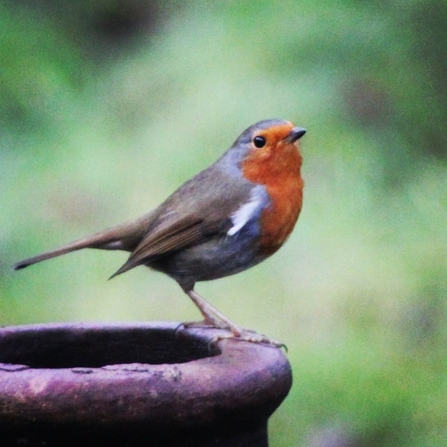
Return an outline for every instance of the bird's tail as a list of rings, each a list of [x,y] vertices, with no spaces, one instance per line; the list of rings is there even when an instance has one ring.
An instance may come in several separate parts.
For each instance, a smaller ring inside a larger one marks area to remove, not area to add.
[[[119,250],[132,251],[141,239],[152,219],[153,215],[150,213],[142,218],[93,234],[66,244],[55,249],[50,250],[30,258],[20,261],[13,266],[14,270],[22,269],[36,263],[66,254],[75,251],[86,248],[93,248],[109,250]]]

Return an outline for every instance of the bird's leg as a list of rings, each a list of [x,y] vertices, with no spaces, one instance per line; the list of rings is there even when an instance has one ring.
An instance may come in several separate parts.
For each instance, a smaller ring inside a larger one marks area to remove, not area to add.
[[[266,344],[276,347],[284,347],[287,349],[284,344],[266,337],[253,331],[242,329],[226,317],[197,293],[193,290],[184,291],[191,299],[198,308],[204,317],[204,325],[220,329],[228,330],[232,333],[215,337],[214,341],[230,338],[234,338],[243,341]],[[195,325],[193,323],[184,323],[186,327]]]
[[[242,329],[240,328],[226,317],[217,309],[209,303],[202,297],[198,293],[193,290],[188,290],[190,291],[186,291],[187,294],[198,308],[204,317],[204,324],[220,329],[228,329],[237,337],[241,335]]]

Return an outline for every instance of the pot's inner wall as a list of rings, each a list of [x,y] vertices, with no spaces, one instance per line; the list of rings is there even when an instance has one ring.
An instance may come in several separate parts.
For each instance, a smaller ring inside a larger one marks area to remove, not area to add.
[[[178,332],[170,328],[121,328],[117,327],[107,328],[78,328],[74,327],[60,328],[51,328],[39,327],[8,332],[4,331],[0,338],[0,363],[19,364],[35,368],[101,367],[107,365],[132,363],[163,364],[183,363],[219,354],[218,348],[213,346],[209,339],[192,335],[185,336],[180,328]]]

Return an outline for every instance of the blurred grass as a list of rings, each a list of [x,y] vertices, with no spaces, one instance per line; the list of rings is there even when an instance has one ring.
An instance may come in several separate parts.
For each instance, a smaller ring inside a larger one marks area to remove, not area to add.
[[[117,44],[117,36],[88,31],[88,23],[105,23],[94,14],[120,12],[120,2],[102,2],[93,10],[80,1],[75,14],[65,15],[62,1],[52,14],[49,9],[0,3],[0,133],[0,251],[1,324],[83,320],[190,320],[198,314],[174,282],[155,272],[136,269],[110,282],[105,281],[127,258],[124,253],[80,252],[15,273],[9,268],[14,262],[66,241],[137,216],[154,207],[184,181],[216,159],[247,126],[263,118],[286,118],[309,130],[303,140],[305,203],[297,228],[287,244],[271,260],[243,274],[198,286],[198,290],[235,321],[286,342],[295,377],[291,394],[270,422],[271,445],[441,446],[445,444],[446,384],[446,258],[447,179],[445,125],[446,107],[443,75],[446,7],[430,1],[372,2],[340,1],[328,3],[260,1],[255,7],[246,2],[215,3],[199,1],[181,7],[175,2],[155,6],[154,22]],[[133,2],[138,12],[145,2]]]

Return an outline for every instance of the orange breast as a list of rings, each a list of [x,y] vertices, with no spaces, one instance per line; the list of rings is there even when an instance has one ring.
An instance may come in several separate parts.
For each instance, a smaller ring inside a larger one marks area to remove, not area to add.
[[[265,185],[271,201],[271,206],[264,210],[261,219],[261,228],[260,249],[262,254],[270,255],[277,251],[286,240],[292,231],[302,208],[303,190],[304,183],[300,173],[302,162],[302,158],[298,148],[298,142],[291,144],[283,141],[293,127],[293,124],[273,127],[266,130],[262,133],[267,139],[268,144],[262,149],[254,148],[242,165],[244,176],[249,180],[256,183]]]

